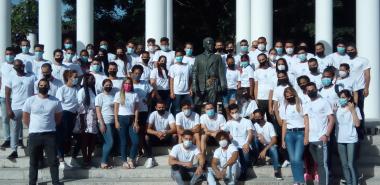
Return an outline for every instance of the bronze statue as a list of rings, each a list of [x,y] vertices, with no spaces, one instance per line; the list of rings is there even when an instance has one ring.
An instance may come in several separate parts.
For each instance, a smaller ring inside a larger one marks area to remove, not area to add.
[[[209,102],[215,105],[222,94],[224,92],[227,90],[226,74],[226,66],[223,64],[221,56],[213,53],[213,49],[215,43],[213,39],[208,37],[203,40],[204,51],[201,55],[196,56],[194,65],[192,69],[192,90],[194,94],[194,104],[199,108],[205,102]]]

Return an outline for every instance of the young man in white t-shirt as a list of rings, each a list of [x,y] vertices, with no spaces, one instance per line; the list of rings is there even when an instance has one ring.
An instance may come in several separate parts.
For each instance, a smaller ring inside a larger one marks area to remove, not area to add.
[[[213,145],[217,144],[215,138],[218,133],[218,132],[222,131],[226,122],[226,121],[223,115],[216,112],[215,108],[212,103],[207,103],[205,106],[205,114],[203,114],[200,118],[200,123],[204,134],[201,137],[201,152],[206,155],[206,146],[209,144]]]
[[[189,130],[185,130],[181,136],[183,139],[183,143],[178,144],[173,147],[169,155],[169,164],[171,168],[172,177],[177,183],[182,185],[186,179],[184,181],[183,175],[187,175],[190,176],[190,185],[193,185],[197,183],[201,175],[203,174],[205,165],[205,158],[203,154],[199,150],[197,146],[192,143],[193,139],[193,133]]]
[[[25,72],[30,73],[32,73],[32,63],[35,58],[34,54],[30,53],[30,41],[26,39],[23,39],[20,43],[20,47],[22,52],[16,55],[15,59],[20,59],[24,64],[25,68]]]
[[[305,128],[305,133],[308,133],[309,150],[312,156],[314,161],[317,163],[318,167],[317,169],[319,178],[319,184],[325,185],[329,184],[329,170],[327,165],[328,153],[328,147],[329,137],[331,136],[334,125],[334,118],[333,111],[330,104],[326,100],[319,96],[315,83],[311,82],[306,85],[306,91],[311,101],[304,106],[304,110]]]
[[[38,84],[38,94],[27,99],[22,109],[24,124],[29,127],[29,131],[28,146],[30,154],[29,180],[29,184],[36,184],[38,177],[38,167],[40,156],[44,150],[47,158],[47,162],[50,170],[53,185],[59,184],[59,177],[58,162],[56,146],[56,136],[55,134],[57,125],[61,124],[62,107],[60,102],[56,97],[48,95],[49,87],[49,82],[45,79],[41,79]]]
[[[319,70],[319,68],[318,61],[314,58],[310,58],[307,63],[308,63],[308,69],[309,69],[307,74],[305,74],[309,77],[310,81],[315,83],[317,87],[317,89],[320,89],[322,86],[321,77],[322,79],[322,74]]]
[[[194,137],[193,137],[196,144],[200,149],[201,145],[201,127],[199,118],[199,114],[191,110],[191,102],[187,101],[185,101],[181,103],[182,112],[177,113],[175,117],[176,119],[176,124],[177,134],[179,137],[179,143],[183,142],[182,137],[181,137],[185,129],[186,130],[190,130],[194,133]]]
[[[208,170],[207,179],[208,184],[212,185],[216,185],[216,181],[215,178],[220,180],[224,180],[225,184],[231,185],[232,184],[236,184],[238,179],[240,175],[240,171],[239,154],[237,147],[233,144],[232,144],[228,133],[224,131],[220,131],[216,136],[216,138],[220,147],[215,150],[214,154],[212,159],[211,166]]]
[[[184,50],[185,54],[183,58],[183,63],[189,65],[190,67],[190,69],[192,69],[192,65],[193,67],[195,61],[195,57],[193,55],[193,44],[191,42],[187,42],[185,45],[185,46]]]
[[[241,173],[240,179],[243,180],[246,178],[246,171],[249,165],[250,167],[252,162],[251,158],[253,150],[252,149],[252,144],[254,136],[254,128],[252,124],[251,120],[241,117],[239,113],[239,106],[236,104],[230,104],[228,108],[230,116],[232,119],[227,122],[225,127],[224,128],[225,131],[229,132],[230,136],[232,139],[232,143],[238,148],[240,160],[242,174]]]
[[[41,75],[42,75],[40,79],[44,78],[45,79],[49,81],[49,90],[48,94],[52,96],[56,96],[56,93],[59,87],[63,86],[63,83],[59,80],[53,77],[52,74],[52,68],[50,63],[43,63],[41,67]],[[38,82],[37,80],[34,84],[34,94],[38,94]]]
[[[167,60],[166,65],[167,65],[167,69],[171,69],[169,68],[176,62],[175,59],[175,54],[176,52],[170,49],[169,44],[169,39],[166,37],[162,37],[160,40],[160,46],[161,50],[156,51],[153,60],[153,62],[157,62],[159,57],[162,55],[166,56]]]
[[[264,119],[264,111],[259,109],[258,109],[253,112],[253,119],[255,122],[254,126],[257,136],[256,134],[255,143],[255,147],[258,153],[258,158],[264,160],[266,159],[266,156],[270,156],[274,170],[274,176],[277,180],[281,180],[282,178],[280,170],[279,156],[278,154],[277,135],[275,131],[274,127],[272,123],[268,122]]]
[[[41,78],[41,66],[46,63],[52,64],[50,63],[52,62],[43,58],[44,50],[44,45],[38,44],[37,43],[34,47],[34,53],[35,57],[33,61],[32,62],[32,71],[35,76],[39,79]]]
[[[349,58],[349,57],[346,53],[346,46],[344,42],[340,41],[339,40],[336,46],[336,52],[333,53],[328,56],[332,61],[333,64],[336,69],[338,69],[341,63],[345,63]]]
[[[151,168],[157,164],[153,157],[152,148],[153,145],[165,145],[170,146],[174,145],[177,141],[176,135],[176,128],[174,116],[170,112],[166,111],[166,102],[162,101],[158,101],[156,105],[156,110],[149,115],[149,119],[147,121],[148,126],[147,131],[147,135],[146,133],[145,139],[147,146],[147,150],[146,152],[148,159],[145,164],[145,168]]]
[[[315,44],[315,58],[317,59],[320,72],[322,73],[328,66],[333,66],[333,61],[329,55],[328,57],[325,53],[325,47],[323,43],[319,42]]]

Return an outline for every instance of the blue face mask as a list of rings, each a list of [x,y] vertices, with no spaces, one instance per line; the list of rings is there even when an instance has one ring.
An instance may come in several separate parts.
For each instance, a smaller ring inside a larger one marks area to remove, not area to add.
[[[213,109],[209,110],[206,111],[206,112],[209,117],[213,117],[215,114],[215,110]]]
[[[77,85],[79,81],[78,78],[74,78],[72,82],[73,85]]]
[[[22,53],[26,54],[27,53],[29,52],[30,47],[28,46],[22,46],[21,49],[22,49]]]
[[[241,46],[240,48],[241,52],[246,53],[248,52],[248,46]]]
[[[345,53],[345,47],[337,47],[337,52],[342,55]]]
[[[65,57],[70,63],[71,61],[74,56],[73,54],[65,54]]]
[[[108,46],[103,44],[104,45],[100,45],[100,48],[106,50],[108,49]]]
[[[38,51],[34,53],[37,59],[42,59],[43,55],[43,52],[42,51]]]
[[[322,82],[323,86],[326,86],[324,87],[331,85],[332,81],[332,79],[330,78],[322,78]]]
[[[341,107],[342,105],[342,107],[346,105],[347,105],[348,101],[347,99],[343,98],[339,98],[339,103]]]
[[[73,47],[73,44],[69,43],[65,43],[67,44],[64,44],[65,49],[69,49]]]
[[[175,58],[176,62],[182,63],[183,57],[184,56],[176,56]]]
[[[90,71],[95,72],[99,72],[100,70],[100,65],[91,65],[90,70]]]
[[[131,54],[134,53],[134,49],[132,48],[127,47],[127,54]]]
[[[15,56],[11,55],[5,55],[5,59],[7,63],[10,63],[14,61]]]
[[[306,54],[302,53],[303,54],[298,54],[297,56],[301,61],[305,61],[306,59]]]
[[[85,62],[88,62],[88,57],[86,56],[81,56],[81,60]]]
[[[283,53],[283,48],[278,48],[276,47],[275,49],[278,55],[282,55]]]
[[[249,65],[248,61],[241,61],[240,66],[244,68],[248,66]]]
[[[187,56],[192,56],[192,54],[193,50],[189,48],[185,49],[185,51]]]

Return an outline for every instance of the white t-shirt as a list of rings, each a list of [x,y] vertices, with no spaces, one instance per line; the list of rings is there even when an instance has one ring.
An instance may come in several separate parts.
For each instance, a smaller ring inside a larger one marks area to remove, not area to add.
[[[336,52],[329,55],[329,56],[332,61],[333,64],[336,69],[339,69],[340,64],[345,63],[346,63],[347,60],[349,60],[349,56],[347,54],[341,55],[338,53]]]
[[[285,55],[281,58],[284,58],[287,62],[289,69],[292,69],[294,65],[300,62],[300,59],[296,56],[298,55],[294,55],[292,56],[285,54],[287,55]]]
[[[136,84],[133,84],[134,91],[139,97],[139,112],[146,112],[148,111],[148,107],[147,103],[149,94],[152,92],[153,88],[147,81],[142,81],[141,79],[140,83]]]
[[[105,123],[106,124],[114,123],[114,102],[113,102],[115,97],[114,94],[109,94],[107,95],[103,93],[101,93],[97,95],[95,99],[95,105],[96,107],[100,107],[102,116]]]
[[[310,71],[309,70],[308,62],[296,62],[298,63],[293,63],[291,68],[289,69],[291,69],[291,73],[297,78],[300,76],[304,75],[308,75]]]
[[[334,66],[333,60],[332,60],[330,56],[331,55],[327,56],[320,58],[322,57],[315,56],[315,58],[316,58],[318,62],[318,66],[321,73],[323,73],[324,69],[325,69],[329,66]]]
[[[0,97],[5,98],[5,84],[8,82],[6,81],[13,78],[10,78],[14,75],[16,75],[16,71],[13,68],[13,64],[3,63],[1,63],[1,70],[0,68],[1,76],[1,84]]]
[[[235,90],[237,89],[239,73],[239,70],[231,70],[227,68],[226,71],[227,88],[230,89],[235,89]]]
[[[241,58],[241,56],[244,54],[240,53],[234,56],[234,57],[236,69],[240,68]],[[254,62],[253,58],[249,56],[249,52],[248,54],[249,58],[249,64],[254,64]],[[255,69],[255,65],[250,65],[253,70]]]
[[[335,85],[333,85],[329,88],[322,88],[319,92],[320,96],[322,97],[329,102],[329,104],[332,106],[333,110],[336,105],[337,105],[339,98],[335,90]]]
[[[126,53],[126,57],[129,64],[131,64],[131,68],[135,65],[142,61],[139,55],[138,55],[134,53],[130,54]]]
[[[120,91],[122,85],[123,79],[121,78],[116,78],[118,79],[111,80],[113,85],[112,91],[115,92]]]
[[[93,75],[95,79],[95,86],[96,94],[98,94],[102,92],[103,90],[103,85],[102,87],[103,80],[107,78],[103,73],[95,73],[91,72],[92,76]]]
[[[155,62],[157,62],[160,56],[162,55],[166,57],[166,61],[167,69],[170,69],[170,65],[171,66],[174,64],[175,60],[175,51],[168,51],[166,52],[162,50],[158,50],[157,52],[156,50],[153,60]]]
[[[242,82],[241,83],[241,87],[250,87],[250,80],[251,78],[254,79],[254,71],[252,67],[250,66],[246,66],[248,67],[242,68],[242,72],[239,72],[238,78],[238,81]]]
[[[339,106],[336,113],[336,124],[337,122],[335,129],[337,141],[339,143],[356,143],[358,140],[358,136],[351,112],[345,108]],[[357,115],[360,121],[362,119],[359,108],[357,106],[355,109]]]
[[[245,102],[243,103],[241,108],[240,109],[240,115],[243,117],[250,117],[251,114],[257,109],[258,109],[258,108],[257,104],[255,100],[249,100],[249,102]],[[240,102],[239,104],[241,104]]]
[[[12,110],[21,110],[27,98],[31,97],[33,95],[33,91],[34,83],[36,79],[34,75],[30,73],[28,73],[24,76],[18,76],[18,75],[13,73],[12,75],[11,73],[9,79],[5,82],[5,86],[11,89],[11,106]]]
[[[195,157],[199,154],[201,153],[196,145],[193,145],[187,149],[184,148],[182,143],[179,144],[175,145],[170,152],[170,154],[169,155],[173,157],[179,161],[182,162],[192,162]]]
[[[166,111],[164,115],[161,116],[156,110],[149,115],[148,123],[149,125],[153,125],[156,131],[165,131],[170,130],[170,125],[175,125],[175,121],[174,117],[171,113]]]
[[[122,60],[118,59],[114,61],[117,65],[118,69],[116,76],[122,78],[126,77],[127,76],[127,72],[130,71],[125,67],[127,66],[127,62],[126,62]]]
[[[195,57],[190,57],[186,55],[186,56],[183,57],[182,63],[186,64],[190,66],[191,69],[192,67],[193,66],[195,61]]]
[[[169,69],[169,75],[174,81],[174,94],[184,95],[185,94],[189,94],[189,82],[191,74],[190,69],[191,68],[187,65],[183,65],[176,63]]]
[[[28,98],[23,106],[23,112],[31,113],[30,114],[29,133],[34,133],[49,132],[56,131],[55,113],[63,112],[62,111],[62,109],[61,104],[59,100],[53,96],[49,96],[46,98],[41,98],[37,95]]]
[[[255,128],[257,134],[261,134],[262,135],[264,139],[264,143],[267,145],[268,144],[271,142],[271,138],[277,136],[272,123],[268,122],[267,122],[262,126],[261,126],[257,123],[254,124],[254,128]]]
[[[119,110],[118,115],[124,115],[122,116],[129,115],[134,115],[135,113],[135,104],[136,106],[139,102],[139,98],[137,94],[138,93],[132,92],[125,93],[125,101],[123,105],[121,104],[120,91],[115,94],[114,103],[119,103]]]
[[[39,79],[42,78],[41,66],[46,63],[53,64],[50,61],[46,60],[36,61],[38,60],[33,60],[32,63],[32,71],[35,76]]]
[[[285,88],[289,87],[288,85],[282,86],[284,85],[279,85],[275,87],[273,91],[273,96],[272,100],[277,102],[279,108],[283,105],[285,100],[284,96],[284,92]]]
[[[77,95],[78,90],[74,87],[69,87],[66,85],[61,86],[63,87],[58,88],[57,93],[56,91],[56,96],[61,102],[63,110],[69,111],[74,113],[78,111],[78,106],[79,106],[78,102]]]
[[[264,50],[266,51],[261,51],[258,49],[257,49],[253,51],[249,51],[248,55],[249,55],[250,60],[250,64],[252,67],[253,65],[255,69],[258,69],[259,67],[259,63],[257,59],[257,56],[260,54],[265,53],[263,54],[268,55],[268,51]]]
[[[53,77],[53,80],[51,81],[49,81],[50,88],[48,92],[48,94],[52,96],[56,96],[56,95],[58,88],[62,87],[64,84],[59,80]],[[38,94],[39,90],[38,89],[38,84],[39,80],[37,80],[36,82],[35,80],[34,87],[34,94]]]
[[[86,111],[84,106],[85,102],[85,91],[83,87],[78,91],[77,95],[78,101],[79,106],[81,110],[78,112],[81,114],[85,114],[86,112],[84,111]],[[90,89],[89,88],[90,102],[90,106],[89,104],[88,109],[92,109],[93,111],[95,108],[95,100],[96,94]]]
[[[272,68],[268,67],[270,68],[265,69],[261,68],[257,68],[254,74],[255,83],[256,82],[258,82],[258,88],[257,86],[258,91],[257,98],[259,100],[268,100],[269,98],[270,89],[271,90],[273,90],[273,85],[274,87],[277,78],[276,71]]]
[[[151,79],[155,79],[157,88],[157,90],[169,90],[169,77],[166,73],[165,70],[162,70],[162,77],[159,76],[158,70],[159,69],[155,68],[151,71],[150,78]]]
[[[346,62],[350,65],[350,76],[354,78],[356,82],[356,85],[358,89],[363,89],[365,88],[365,84],[364,71],[371,68],[369,63],[368,59],[361,57],[355,57],[354,59],[350,59]]]
[[[302,105],[301,108],[300,106],[301,110],[299,113],[296,108],[296,104],[293,105],[289,104],[288,105],[284,105],[280,107],[279,112],[282,120],[285,120],[287,124],[287,129],[299,128],[303,128],[305,127],[304,122],[304,115],[302,111]]]
[[[361,90],[358,87],[358,83],[357,85],[355,79],[351,77],[351,75],[345,78],[338,78],[335,83],[336,84],[339,86],[339,91],[343,90],[344,89],[351,91],[351,92]]]
[[[319,89],[323,87],[322,82],[322,73],[317,74],[319,75],[314,75],[309,72],[306,74],[309,78],[310,80],[310,82],[314,82],[316,85],[317,89]]]
[[[255,131],[251,121],[247,119],[243,118],[241,118],[239,122],[235,120],[231,120],[227,121],[226,125],[224,130],[229,132],[232,137],[232,142],[236,147],[241,148],[242,148],[242,146],[248,142],[248,136],[249,130]]]
[[[141,64],[143,63],[139,63],[136,65],[139,65],[143,67],[143,74],[142,72],[140,80],[143,80],[149,82],[151,73],[151,68],[147,65]]]
[[[223,150],[221,147],[217,148],[214,152],[213,158],[215,158],[219,160],[218,167],[223,167],[232,156],[234,152],[238,152],[238,150],[236,146],[235,147],[232,143],[228,145],[227,150]],[[237,159],[236,164],[240,166],[239,159],[238,161]]]
[[[223,129],[225,125],[226,121],[223,115],[219,114],[214,115],[216,116],[215,119],[211,119],[207,114],[202,114],[200,118],[200,124],[204,126],[210,131],[216,131],[223,130]]]
[[[54,63],[52,63],[52,76],[57,79],[61,81],[63,83],[64,83],[64,79],[63,77],[64,71],[69,70],[71,69],[67,66],[63,64],[61,65],[57,65]]]
[[[310,102],[304,106],[304,115],[308,115],[309,121],[309,142],[318,142],[320,137],[327,133],[328,121],[328,116],[333,114],[333,112],[330,104],[326,100],[321,97],[320,97],[315,100]]]
[[[176,125],[178,126],[182,126],[183,129],[191,129],[200,124],[200,120],[199,115],[198,113],[192,112],[190,116],[188,117],[185,116],[183,112],[180,112],[176,114]]]

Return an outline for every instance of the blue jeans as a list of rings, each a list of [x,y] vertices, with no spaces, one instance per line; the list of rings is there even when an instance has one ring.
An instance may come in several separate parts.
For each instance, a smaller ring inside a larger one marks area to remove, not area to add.
[[[1,114],[2,120],[1,118],[2,123],[3,135],[4,140],[6,141],[10,141],[10,120],[7,113],[6,108],[5,98],[0,98],[1,110]]]
[[[295,184],[298,183],[305,183],[304,178],[303,160],[304,146],[304,131],[287,131],[285,137],[285,141],[291,165],[291,168],[293,176],[293,180]]]
[[[342,166],[343,174],[347,185],[356,185],[358,184],[357,175],[357,168],[355,155],[357,147],[357,143],[338,143],[338,151],[340,159]]]
[[[22,119],[22,110],[20,109],[18,110],[13,110],[14,116],[14,118],[12,119],[10,119],[10,136],[11,140],[10,142],[11,148],[13,151],[17,151],[18,141],[21,135],[20,136],[20,132],[22,132],[22,124],[23,126]]]
[[[102,133],[104,140],[103,146],[102,148],[102,152],[101,163],[107,164],[108,158],[111,150],[113,146],[113,136],[115,132],[115,126],[112,122],[111,124],[105,124],[106,128],[106,131],[103,135]]]
[[[228,166],[226,170],[226,175],[223,180],[224,180],[225,184],[230,185],[234,185],[236,184],[238,179],[240,175],[240,167],[239,169],[238,163],[234,163],[232,166]],[[207,181],[209,185],[216,185],[217,183],[215,178],[215,174],[214,170],[210,167],[208,170],[207,177]]]
[[[123,161],[127,161],[127,140],[129,140],[131,144],[129,151],[129,158],[133,160],[135,160],[137,156],[138,149],[139,143],[139,136],[137,131],[136,133],[133,127],[133,122],[134,116],[132,115],[119,115],[118,118],[120,126],[119,130],[120,144],[120,148],[121,158]]]
[[[70,140],[70,138],[73,134],[73,132],[72,132],[75,125],[76,118],[76,114],[72,112],[65,110],[62,113],[62,120],[61,124],[56,127],[57,147],[57,154],[60,159],[63,159],[64,157],[64,149],[65,143],[69,142]]]
[[[248,153],[243,152],[242,148],[238,148],[240,164],[241,164],[241,177],[246,177],[247,169],[248,167],[252,165],[252,160],[251,155],[252,157],[253,151],[250,149]]]
[[[191,179],[190,180],[189,184],[192,185],[196,184],[199,180],[200,176],[195,174],[196,168],[197,167],[190,168],[186,168],[182,166],[177,165],[173,165],[171,170],[171,174],[174,181],[179,185],[185,185],[184,177],[187,176]]]
[[[190,95],[188,94],[178,95],[180,94],[175,94],[175,98],[172,102],[172,111],[173,115],[175,115],[179,112],[181,112],[181,103],[185,101],[190,101],[188,102],[192,103],[192,99]]]
[[[227,94],[223,96],[223,103],[224,107],[228,107],[229,103],[230,100],[232,99],[236,99],[236,95],[237,91],[236,89],[228,89],[227,92]]]
[[[277,147],[277,145],[272,145],[269,149],[266,154],[271,158],[273,167],[275,171],[278,171],[280,167],[279,158]],[[255,146],[255,148],[257,152],[257,156],[265,147],[263,144],[262,145],[258,139],[256,139],[254,140]]]

